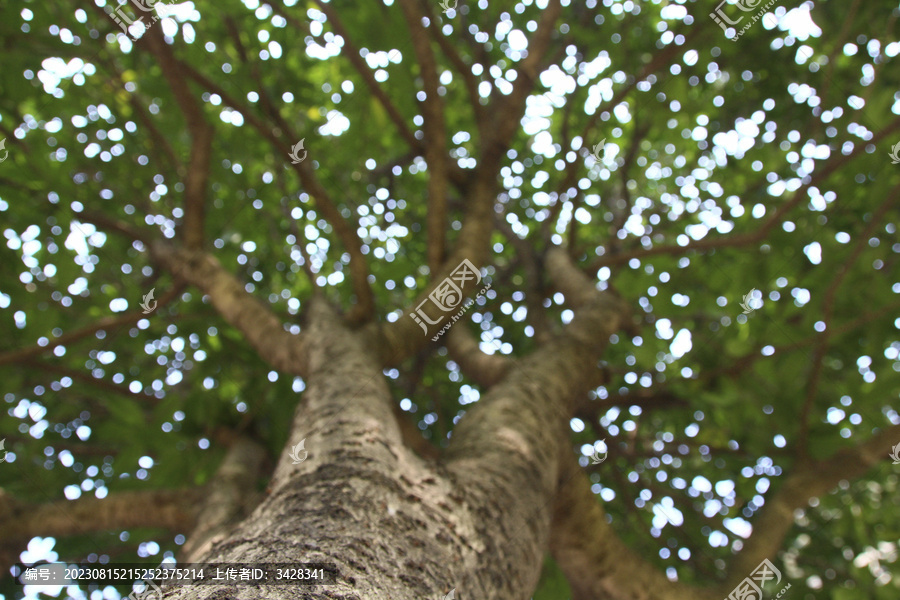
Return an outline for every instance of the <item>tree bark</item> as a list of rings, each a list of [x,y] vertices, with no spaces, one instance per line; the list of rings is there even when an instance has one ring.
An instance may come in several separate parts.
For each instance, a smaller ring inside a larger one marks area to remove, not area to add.
[[[362,336],[345,328],[324,301],[315,301],[310,311],[310,384],[296,413],[291,438],[275,470],[268,497],[230,535],[195,560],[207,562],[331,562],[342,573],[336,585],[316,588],[263,587],[212,585],[172,588],[167,598],[266,598],[271,600],[303,598],[389,599],[398,600],[440,597],[455,588],[474,598],[526,598],[535,585],[542,553],[533,541],[527,553],[536,558],[523,565],[519,559],[526,549],[508,553],[504,540],[513,524],[503,517],[506,504],[491,495],[489,474],[483,473],[480,490],[465,489],[457,484],[458,475],[442,466],[427,464],[404,445],[391,408],[392,403],[377,358]],[[308,458],[294,465],[288,450],[304,439]],[[500,571],[513,577],[497,578]]]
[[[454,588],[465,598],[528,599],[537,583],[550,531],[552,501],[557,485],[556,457],[566,444],[563,432],[575,393],[590,384],[593,355],[601,350],[618,322],[605,301],[586,311],[572,330],[514,367],[457,428],[446,464],[427,463],[404,445],[374,346],[367,346],[367,336],[347,329],[324,300],[314,300],[308,314],[309,386],[295,415],[291,437],[275,469],[268,497],[230,535],[193,560],[208,562],[250,563],[277,562],[335,563],[341,575],[335,585],[315,589],[274,586],[258,588],[206,584],[195,588],[174,588],[172,598],[298,598],[329,598],[402,600],[441,597]],[[308,456],[296,465],[289,450],[303,440]]]
[[[106,530],[126,529],[138,527],[156,527],[177,530],[189,528],[194,521],[196,514],[196,504],[203,495],[200,487],[187,490],[156,490],[121,492],[102,499],[88,497],[72,501],[64,500],[29,506],[18,502],[0,489],[0,530],[3,546],[15,542],[23,542],[35,536],[66,536],[83,534]]]
[[[550,550],[570,584],[574,600],[606,599],[617,600],[719,600],[713,592],[670,581],[663,573],[647,564],[645,560],[623,544],[606,519],[606,513],[590,489],[590,483],[573,458],[567,455],[562,457],[560,484],[554,511],[553,534],[550,539]]]

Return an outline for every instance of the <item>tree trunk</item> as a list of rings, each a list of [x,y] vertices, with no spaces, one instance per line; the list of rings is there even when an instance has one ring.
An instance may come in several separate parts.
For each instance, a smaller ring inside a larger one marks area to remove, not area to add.
[[[595,359],[622,321],[615,301],[605,297],[592,303],[585,297],[586,308],[563,334],[514,365],[456,427],[445,464],[428,464],[404,445],[381,368],[382,362],[368,336],[347,329],[325,301],[313,300],[308,314],[309,365],[308,386],[294,418],[290,439],[276,467],[268,496],[248,517],[202,555],[190,559],[205,562],[256,563],[335,563],[340,573],[338,584],[317,589],[233,587],[217,584],[181,589],[171,597],[196,598],[317,598],[404,599],[441,598],[454,588],[462,598],[528,599],[536,586],[548,543],[558,482],[559,457],[571,452],[565,431],[575,394],[587,390],[596,376]],[[303,441],[309,456],[295,465],[289,449]]]
[[[361,336],[345,329],[324,302],[317,301],[311,309],[310,384],[296,412],[291,438],[276,468],[267,498],[241,523],[203,555],[190,557],[197,562],[268,563],[328,562],[337,565],[340,575],[337,585],[310,587],[277,586],[259,587],[211,584],[170,588],[165,597],[198,599],[205,598],[348,598],[394,600],[440,598],[455,588],[461,598],[528,598],[537,583],[549,521],[549,506],[539,506],[538,495],[524,490],[519,499],[497,495],[491,471],[472,472],[460,477],[460,469],[427,464],[403,445],[379,363]],[[304,439],[308,458],[294,465],[288,450]],[[521,518],[526,515],[540,515],[532,524]]]

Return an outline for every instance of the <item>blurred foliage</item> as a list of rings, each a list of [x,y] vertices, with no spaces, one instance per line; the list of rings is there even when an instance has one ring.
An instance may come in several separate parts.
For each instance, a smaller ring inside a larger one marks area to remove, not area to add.
[[[718,1],[568,1],[554,36],[554,66],[542,74],[501,173],[503,219],[539,254],[545,247],[544,228],[556,244],[568,243],[586,270],[634,304],[642,319],[639,338],[615,337],[604,362],[612,380],[591,395],[600,419],[573,422],[573,449],[586,457],[605,440],[610,458],[592,471],[596,491],[621,539],[671,577],[702,585],[718,581],[746,526],[803,452],[818,460],[862,441],[898,418],[898,241],[896,209],[862,236],[900,178],[888,155],[900,132],[872,142],[900,113],[896,1],[783,1],[733,43],[708,15]],[[402,11],[391,3],[331,1],[350,39],[338,36],[315,2],[197,2],[158,6],[161,27],[177,59],[221,88],[209,91],[184,71],[215,130],[206,227],[211,252],[295,328],[312,287],[302,268],[301,244],[332,300],[349,308],[348,254],[299,184],[287,160],[231,103],[266,122],[275,113],[304,144],[317,176],[364,243],[380,319],[400,318],[426,280],[427,165],[409,146],[340,47],[352,41],[412,131],[422,124],[416,96],[422,85]],[[47,342],[135,309],[152,288],[158,300],[175,282],[149,262],[141,244],[78,216],[84,210],[171,239],[180,223],[190,134],[159,64],[145,47],[131,43],[94,3],[17,1],[1,21],[0,128],[9,156],[0,165],[0,332],[0,354]],[[241,431],[264,441],[274,457],[282,448],[304,381],[273,372],[193,288],[144,318],[91,333],[35,358],[3,365],[4,394],[0,432],[12,460],[0,467],[0,487],[32,504],[81,495],[197,485],[208,481],[222,457],[222,432]],[[850,482],[802,511],[778,559],[795,599],[896,598],[900,520],[896,467],[886,460],[862,480]],[[461,2],[457,10],[442,16],[436,2],[423,4],[461,60],[482,65],[473,72],[484,104],[506,94],[521,56],[517,41],[531,32],[545,3]],[[426,437],[441,446],[466,407],[481,395],[440,348],[437,361],[416,359],[388,373],[395,396]],[[526,304],[524,257],[499,233],[492,237],[491,290],[470,313],[470,325],[489,351],[521,356],[535,347]],[[477,164],[481,142],[467,89],[444,49],[434,44],[451,152],[465,175]],[[149,530],[56,540],[61,560],[81,561],[91,554],[129,561],[152,540],[162,553],[177,552],[175,533]],[[697,241],[753,234],[798,192],[805,196],[757,241],[698,252],[678,249]],[[803,444],[801,424],[822,324],[830,331]],[[568,598],[568,586],[549,558],[536,598]],[[543,280],[533,292],[556,327],[569,316]],[[458,230],[467,198],[450,189],[450,240]],[[605,267],[602,261],[656,247],[679,248]],[[640,409],[640,396],[666,393],[683,401]],[[585,152],[603,139],[600,165]],[[577,163],[577,176],[566,185],[564,168]],[[740,314],[751,288],[753,313]],[[6,578],[0,592],[12,598],[16,591]]]

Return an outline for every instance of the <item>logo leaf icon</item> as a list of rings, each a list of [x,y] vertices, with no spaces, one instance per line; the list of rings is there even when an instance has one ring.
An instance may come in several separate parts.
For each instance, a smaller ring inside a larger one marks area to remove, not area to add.
[[[291,451],[289,455],[293,462],[293,464],[299,464],[303,462],[308,456],[308,451],[305,450],[305,438],[295,445],[291,447]],[[300,456],[301,451],[303,454],[302,459]]]
[[[755,9],[757,5],[762,1],[760,0],[737,0],[736,6],[741,10],[747,12]]]
[[[591,464],[599,464],[606,460],[608,454],[608,450],[603,453],[601,458],[600,452],[595,449],[592,455],[590,456],[591,460]],[[605,445],[605,437],[601,442]]]
[[[150,292],[143,296],[143,300],[140,305],[143,310],[143,314],[148,314],[154,310],[155,310],[157,304],[154,297],[155,288],[152,288]]]
[[[900,164],[900,141],[891,149],[893,150],[889,154],[892,160],[892,164]],[[0,148],[2,148],[2,145],[0,145]]]
[[[743,310],[743,314],[748,314],[752,313],[755,309],[750,306],[750,300],[755,292],[756,292],[755,288],[751,288],[750,292],[743,296],[743,301],[739,304]]]
[[[303,161],[306,157],[307,153],[304,148],[305,137],[296,144],[292,146],[291,151],[289,155],[292,159],[292,164],[298,164]],[[303,151],[303,155],[299,156],[299,151]]]
[[[603,138],[600,142],[592,147],[591,155],[598,164],[604,160],[605,151],[605,146],[606,138]]]

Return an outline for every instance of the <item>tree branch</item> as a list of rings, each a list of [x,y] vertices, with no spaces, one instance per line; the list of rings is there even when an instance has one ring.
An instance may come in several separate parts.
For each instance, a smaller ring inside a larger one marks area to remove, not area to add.
[[[154,242],[150,247],[151,256],[173,275],[198,288],[209,297],[213,306],[226,321],[243,333],[244,337],[262,359],[283,372],[304,376],[308,368],[308,359],[305,338],[287,332],[271,310],[246,291],[244,285],[234,276],[225,270],[216,258],[201,251],[181,249],[164,242]]]
[[[837,154],[823,164],[817,172],[809,181],[798,188],[791,199],[783,204],[756,230],[739,234],[730,235],[726,234],[706,237],[683,246],[667,246],[659,245],[648,248],[643,248],[620,254],[601,256],[592,262],[588,269],[594,272],[604,266],[624,264],[632,259],[664,254],[671,256],[679,256],[692,251],[701,251],[726,247],[738,247],[760,242],[786,217],[788,212],[804,200],[809,189],[821,183],[851,160],[865,153],[866,147],[877,143],[895,130],[900,129],[900,118],[892,121],[887,127],[875,134],[868,144],[858,144],[849,155]]]
[[[70,369],[47,361],[32,360],[20,361],[25,367],[44,374],[51,372],[77,380],[85,383],[123,396],[134,402],[142,403],[154,402],[157,398],[132,391],[125,385],[117,384],[107,380],[89,375],[88,372],[74,369]]]
[[[360,55],[359,51],[331,4],[324,3],[320,0],[315,0],[317,6],[325,15],[335,33],[341,36],[344,41],[344,45],[341,54],[346,57],[362,78],[370,92],[384,108],[402,138],[408,143],[411,148],[420,149],[421,145],[407,125],[403,117],[393,104],[390,99],[375,79],[371,69]],[[279,12],[279,8],[275,8],[275,12]],[[282,10],[281,14],[287,19]]]
[[[564,295],[569,306],[577,313],[580,308],[590,305],[602,297],[609,298],[613,296],[612,292],[600,292],[575,264],[572,259],[565,250],[558,246],[554,246],[549,249],[545,258],[546,268],[556,288]],[[620,324],[621,329],[631,336],[636,336],[639,332],[630,317],[629,319],[621,319]],[[619,328],[613,328],[610,333],[614,332]]]
[[[423,81],[426,98],[419,105],[423,115],[423,127],[425,136],[428,141],[425,147],[425,157],[429,172],[428,177],[427,255],[429,268],[436,272],[442,265],[445,251],[445,243],[447,211],[446,201],[447,185],[447,144],[443,102],[438,92],[440,84],[434,55],[431,48],[428,33],[421,22],[425,17],[417,5],[417,0],[401,0],[401,5],[408,27]]]
[[[169,141],[162,133],[156,125],[144,105],[139,99],[137,92],[129,92],[128,99],[129,103],[142,126],[146,128],[152,141],[159,163],[168,162],[171,169],[182,176],[184,175],[184,166],[177,157]],[[114,60],[98,56],[97,59],[103,62],[108,70],[114,74],[124,89],[125,84],[122,72]]]
[[[514,247],[517,255],[520,260],[525,276],[524,295],[530,323],[534,330],[535,339],[539,344],[548,340],[551,332],[551,328],[543,304],[544,296],[543,292],[544,282],[542,276],[543,270],[540,257],[535,247],[536,243],[529,244],[527,239],[520,238],[505,219],[505,215],[498,210],[494,217],[495,228],[504,235]]]
[[[561,4],[559,0],[549,0],[548,5],[543,11],[537,29],[528,42],[527,56],[517,65],[515,82],[511,93],[507,96],[500,96],[489,106],[489,118],[490,130],[482,133],[482,149],[479,162],[481,177],[492,177],[511,139],[520,126],[520,121],[526,105],[527,98],[533,89],[539,75],[545,68],[545,56],[548,51],[557,20],[561,12]]]
[[[5,352],[0,355],[0,366],[7,364],[28,361],[52,350],[57,347],[71,344],[102,330],[112,329],[120,326],[132,324],[148,316],[142,311],[134,311],[115,317],[107,317],[100,319],[93,324],[49,340],[45,346],[38,345]],[[161,307],[179,295],[184,288],[181,286],[175,286],[160,298],[158,302]]]
[[[125,236],[130,239],[140,241],[145,245],[149,244],[153,234],[147,230],[150,228],[138,228],[103,213],[84,210],[78,214],[81,220],[94,225],[98,225]]]
[[[449,355],[459,366],[464,375],[471,379],[484,388],[490,388],[501,380],[507,374],[514,364],[514,360],[500,354],[487,354],[480,349],[478,340],[465,325],[461,323],[458,327],[451,328],[446,335],[446,344]]]
[[[413,305],[403,311],[407,314],[428,300],[428,294],[465,259],[479,267],[487,257],[490,235],[494,228],[493,212],[497,189],[496,172],[523,114],[527,97],[543,67],[544,59],[561,8],[559,0],[550,0],[548,8],[543,11],[541,20],[529,43],[528,57],[521,61],[515,85],[510,95],[497,100],[492,106],[490,121],[494,126],[491,134],[482,138],[481,153],[474,183],[468,193],[468,206],[463,225],[452,253],[445,261],[441,272],[432,272],[432,281],[415,300]],[[369,332],[385,366],[396,364],[424,347],[429,335],[433,335],[438,327],[428,326],[423,337],[418,324],[413,319],[401,318],[396,321],[382,325],[372,325]],[[469,294],[476,286],[471,280],[462,290],[463,295]]]
[[[174,490],[154,490],[118,492],[101,499],[86,497],[74,501],[64,500],[35,505],[22,503],[0,490],[0,537],[4,544],[21,543],[35,536],[45,536],[62,537],[96,532],[139,527],[158,527],[183,532],[191,527],[196,511],[195,504],[204,496],[200,487]]]
[[[798,445],[801,456],[805,456],[810,423],[809,422],[810,413],[817,394],[823,361],[829,345],[828,341],[834,333],[830,329],[832,321],[835,297],[839,288],[864,249],[876,228],[883,226],[883,218],[889,209],[897,202],[900,185],[896,185],[891,191],[872,216],[868,225],[859,237],[849,255],[839,267],[831,283],[825,292],[822,311],[822,320],[825,324],[825,330],[819,334],[805,388],[807,393],[801,411],[799,424]]]
[[[606,514],[590,488],[591,482],[578,466],[567,447],[560,459],[559,484],[554,504],[553,521],[549,543],[550,551],[569,581],[574,600],[592,600],[602,598],[608,600],[720,600],[711,592],[669,580],[655,566],[648,563],[623,543],[607,520]]]
[[[487,127],[485,106],[481,103],[481,98],[478,92],[478,79],[472,74],[472,66],[464,61],[453,44],[449,43],[438,27],[438,23],[429,9],[427,16],[429,20],[428,26],[432,37],[439,45],[443,54],[450,61],[465,84],[478,130],[482,133]],[[427,6],[422,10],[427,10]]]
[[[527,356],[516,361],[505,378],[492,388],[456,427],[449,453],[469,470],[476,464],[491,471],[499,461],[511,472],[501,478],[513,480],[517,468],[534,476],[555,478],[555,469],[546,469],[547,461],[555,464],[557,448],[568,447],[565,431],[577,397],[587,392],[602,373],[597,367],[597,361],[608,345],[610,336],[628,321],[630,312],[625,304],[610,293],[597,291],[584,281],[580,281],[589,289],[590,297],[581,297],[575,316],[563,329],[562,333]],[[552,490],[556,485],[551,480],[534,481],[536,489],[545,484]],[[578,272],[572,265],[571,271]]]
[[[290,165],[298,175],[303,185],[309,192],[314,202],[315,207],[331,225],[351,259],[349,266],[352,284],[357,297],[357,307],[347,318],[350,322],[359,322],[370,318],[374,313],[374,298],[368,281],[369,271],[361,247],[362,243],[355,231],[343,217],[325,188],[321,184],[309,162],[303,162]],[[197,70],[184,63],[180,63],[185,72],[207,90],[220,96],[227,105],[241,114],[275,150],[281,154],[288,155],[291,148],[242,103]],[[295,139],[296,137],[284,121],[279,119],[280,125],[285,134]]]
[[[265,450],[261,445],[245,437],[240,437],[233,442],[215,475],[206,488],[203,500],[197,510],[196,523],[182,550],[181,559],[185,562],[196,562],[216,543],[225,537],[231,525],[249,513],[261,495],[253,493],[261,473],[261,467],[265,458]]]
[[[175,57],[170,45],[166,43],[160,27],[150,27],[142,38],[138,41],[138,45],[147,48],[156,58],[182,112],[191,138],[191,147],[187,170],[185,174],[183,233],[184,246],[193,249],[202,247],[204,238],[205,200],[212,148],[213,128],[206,120],[202,106],[190,91],[184,71],[179,60]]]
[[[800,462],[792,473],[788,474],[784,482],[775,494],[769,498],[752,523],[753,532],[741,551],[732,561],[728,570],[728,579],[724,588],[729,589],[749,574],[763,559],[775,556],[782,546],[784,538],[794,524],[794,511],[805,507],[811,499],[825,495],[843,480],[853,480],[862,476],[879,462],[888,459],[892,443],[900,438],[900,425],[894,425],[882,430],[857,446],[844,448],[826,459],[812,462]]]

